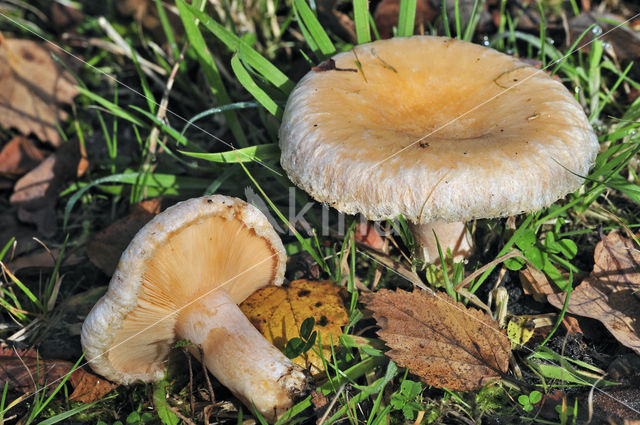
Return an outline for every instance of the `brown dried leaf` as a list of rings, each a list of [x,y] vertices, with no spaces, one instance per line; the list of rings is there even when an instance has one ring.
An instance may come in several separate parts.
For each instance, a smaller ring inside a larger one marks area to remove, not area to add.
[[[507,337],[499,328],[497,323],[483,312],[463,305],[440,294],[435,296],[422,291],[413,292],[381,290],[377,292],[362,295],[363,302],[372,311],[381,329],[378,334],[391,349],[387,354],[392,360],[401,366],[407,367],[429,385],[462,391],[480,388],[506,371],[508,367],[511,344]]]
[[[50,252],[42,251],[32,253],[18,257],[7,264],[7,268],[14,274],[19,270],[27,268],[36,268],[40,269],[47,268],[53,268],[60,253],[60,249],[52,249]],[[66,255],[61,264],[62,267],[67,267],[80,264],[87,259],[84,258],[72,253],[71,255]]]
[[[592,34],[591,38],[597,37],[601,40],[607,42],[615,55],[619,59],[635,59],[640,57],[640,35],[631,29],[623,25],[619,26],[614,25],[612,22],[616,22],[623,23],[625,19],[612,14],[603,14],[596,12],[584,12],[579,15],[569,20],[570,36],[570,42],[573,43],[579,36],[593,24],[597,24],[602,30],[602,35]],[[580,41],[580,46],[584,46],[584,50],[589,50],[591,44],[589,34]]]
[[[355,29],[355,25],[352,19],[346,14],[336,9],[338,2],[337,0],[317,0],[316,2],[318,14],[318,17],[322,26],[340,38],[351,43],[356,43],[357,39]]]
[[[377,230],[374,224],[370,222],[365,222],[363,223],[358,223],[355,230],[354,235],[356,241],[379,251],[382,251],[384,247],[384,239],[380,233]]]
[[[59,64],[50,57],[52,51],[59,55],[61,52],[46,45],[27,40],[0,38],[0,125],[8,128],[14,127],[24,134],[34,133],[40,140],[49,142],[58,147],[62,141],[56,126],[69,115],[59,107],[70,102],[78,93],[71,75]]]
[[[50,14],[51,12],[51,23],[55,30],[59,33],[73,29],[83,21],[84,15],[81,10],[70,4],[64,4],[54,0],[51,4]]]
[[[115,5],[119,13],[127,16],[131,16],[142,25],[143,28],[150,31],[155,40],[166,40],[166,35],[162,27],[156,4],[154,0],[116,0]],[[175,35],[180,36],[183,32],[183,27],[175,6],[173,1],[163,1],[165,12],[171,27]]]
[[[521,270],[519,274],[520,280],[525,294],[533,296],[536,301],[541,302],[544,298],[545,295],[552,294],[558,291],[549,282],[545,274],[541,271],[532,267],[526,267]]]
[[[33,223],[37,225],[39,233],[46,236],[52,236],[56,231],[56,218],[54,207],[57,202],[60,189],[68,179],[74,176],[76,171],[78,161],[77,144],[68,141],[55,153],[50,155],[35,168],[18,180],[14,187],[14,192],[10,198],[10,202],[19,207],[18,214],[20,220],[24,222]]]
[[[393,27],[397,27],[398,23],[399,5],[401,0],[384,0],[378,4],[374,13],[374,20],[379,33],[382,39],[391,38],[393,34]],[[438,10],[431,6],[429,0],[418,0],[416,4],[415,27],[415,33],[419,33],[423,30],[427,29],[428,24],[439,14]]]
[[[37,166],[45,157],[44,152],[37,148],[33,142],[27,138],[22,136],[16,136],[5,145],[0,152],[0,175],[4,175],[12,177],[20,176]]]
[[[159,27],[161,23],[157,15],[157,10],[153,1],[147,0],[119,0],[115,2],[117,10],[122,14],[128,16],[133,16],[135,20],[139,21],[146,29],[155,29]]]
[[[594,255],[595,261],[594,269],[590,276],[574,289],[570,297],[567,312],[595,319],[603,323],[616,339],[622,344],[640,354],[640,251],[633,241],[622,236],[616,232],[612,232],[597,244]],[[548,301],[557,308],[563,308],[565,294],[554,294],[548,296]]]
[[[98,233],[88,244],[88,253],[90,261],[108,275],[112,275],[118,263],[120,256],[137,232],[143,226],[163,209],[162,198],[157,198],[144,201],[133,206],[129,215],[114,222],[105,229]]]
[[[0,347],[0,387],[4,386],[5,382],[9,382],[9,389],[20,392],[28,393],[49,384],[48,391],[52,391],[67,373],[73,369],[73,363],[67,361],[51,360],[42,359],[34,349],[24,350],[16,350],[8,348]],[[89,372],[82,368],[78,368],[68,378],[74,388],[69,400],[87,403],[100,399],[118,385],[112,383]]]

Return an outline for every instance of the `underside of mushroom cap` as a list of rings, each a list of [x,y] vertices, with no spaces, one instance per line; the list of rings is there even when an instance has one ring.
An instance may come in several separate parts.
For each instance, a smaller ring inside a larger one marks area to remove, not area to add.
[[[179,311],[196,299],[222,287],[238,304],[257,289],[270,284],[280,285],[283,279],[286,259],[284,248],[278,236],[262,213],[256,208],[239,199],[215,195],[181,202],[158,215],[139,231],[123,254],[105,295],[94,307],[84,322],[81,337],[86,356],[95,371],[113,381],[126,384],[138,381],[149,382],[161,379],[166,366],[164,362],[175,337],[174,328]]]
[[[441,37],[417,36],[379,41],[357,46],[351,51],[334,56],[335,69],[311,71],[298,84],[289,98],[280,130],[281,162],[291,180],[318,200],[346,213],[360,213],[373,220],[394,218],[401,214],[412,222],[455,221],[504,216],[540,209],[578,188],[594,162],[600,146],[582,109],[563,85],[546,74],[512,57],[475,44]]]

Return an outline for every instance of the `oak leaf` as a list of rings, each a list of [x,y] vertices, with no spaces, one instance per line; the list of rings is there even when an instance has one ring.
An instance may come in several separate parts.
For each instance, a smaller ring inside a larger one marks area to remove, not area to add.
[[[34,133],[40,140],[49,142],[57,147],[63,142],[56,127],[69,116],[59,107],[70,102],[78,93],[72,75],[50,57],[52,52],[60,55],[60,51],[47,45],[29,40],[15,39],[5,39],[0,36],[0,125],[7,128],[14,127],[24,134]]]
[[[592,318],[600,321],[620,343],[640,354],[640,251],[635,242],[622,236],[616,232],[612,232],[597,244],[594,254],[595,263],[591,275],[580,283],[570,295],[567,312],[577,315]],[[548,296],[548,301],[557,308],[562,308],[565,298],[565,294],[554,294]]]
[[[380,328],[378,334],[391,350],[386,353],[398,365],[409,368],[410,372],[418,376],[426,383],[434,386],[463,391],[479,388],[504,374],[508,367],[511,344],[507,337],[499,328],[497,323],[483,312],[466,306],[440,294],[434,295],[418,290],[413,292],[381,290],[375,293],[365,294],[361,297],[367,308],[371,310]]]
[[[241,310],[258,330],[276,347],[283,351],[289,340],[295,337],[300,337],[299,331],[302,323],[306,318],[311,317],[315,318],[315,330],[319,333],[317,341],[321,342],[324,359],[331,357],[331,341],[336,344],[344,326],[348,321],[348,315],[344,305],[345,299],[345,290],[332,281],[314,281],[301,279],[291,282],[288,286],[276,287],[265,287],[255,292],[240,305]],[[306,368],[315,376],[319,376],[324,370],[322,360],[312,349],[293,359],[294,362]]]

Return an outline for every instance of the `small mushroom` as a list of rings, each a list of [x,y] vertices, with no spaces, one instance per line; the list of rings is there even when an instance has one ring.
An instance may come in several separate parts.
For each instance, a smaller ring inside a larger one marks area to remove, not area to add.
[[[163,378],[166,359],[171,346],[176,340],[187,339],[197,346],[191,350],[199,360],[202,349],[204,362],[213,375],[249,407],[253,406],[270,421],[274,421],[310,389],[310,377],[302,368],[294,364],[260,334],[243,314],[237,305],[260,287],[282,284],[286,259],[284,248],[277,234],[259,210],[239,199],[217,195],[184,201],[159,214],[139,231],[123,254],[104,297],[99,300],[84,322],[81,337],[86,356],[95,371],[113,381],[124,384],[155,381]]]
[[[432,262],[438,257],[433,231],[437,234],[443,251],[450,248],[457,259],[468,254],[473,246],[464,223],[470,219],[502,217],[540,209],[578,188],[594,163],[599,147],[596,137],[581,107],[561,83],[513,57],[479,45],[442,37],[417,36],[371,42],[334,56],[335,70],[311,71],[302,78],[289,97],[280,129],[281,163],[292,181],[316,199],[349,214],[361,213],[370,220],[394,219],[400,214],[414,224],[413,231],[427,261]],[[359,72],[338,72],[337,69],[355,69]]]

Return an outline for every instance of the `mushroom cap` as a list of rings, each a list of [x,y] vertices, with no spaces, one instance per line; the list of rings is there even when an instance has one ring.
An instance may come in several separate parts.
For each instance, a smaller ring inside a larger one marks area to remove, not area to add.
[[[125,384],[137,381],[149,382],[163,379],[167,354],[176,338],[174,329],[180,310],[217,288],[222,289],[238,304],[256,290],[269,284],[280,285],[283,280],[286,262],[285,250],[277,234],[262,213],[255,207],[239,199],[218,195],[192,199],[176,204],[155,217],[138,232],[122,255],[107,292],[94,307],[84,322],[81,335],[82,346],[93,369],[110,380]]]
[[[292,181],[316,199],[348,214],[360,213],[372,220],[392,219],[401,214],[412,222],[455,221],[504,216],[540,209],[578,188],[594,162],[599,148],[597,139],[581,107],[563,85],[543,72],[512,57],[479,45],[442,37],[417,36],[378,41],[357,46],[351,51],[334,55],[335,69],[329,66],[315,68],[303,77],[289,97],[280,129],[281,164]]]

